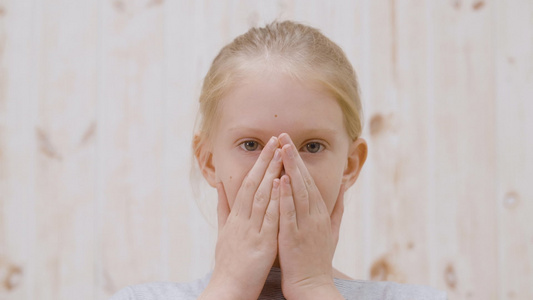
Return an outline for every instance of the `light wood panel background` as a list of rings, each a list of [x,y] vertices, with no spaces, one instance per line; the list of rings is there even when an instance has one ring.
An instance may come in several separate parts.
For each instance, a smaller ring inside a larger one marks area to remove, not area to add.
[[[190,185],[190,144],[201,81],[218,49],[252,25],[261,25],[274,19],[293,19],[319,28],[343,48],[358,71],[366,115],[364,136],[370,145],[370,157],[356,186],[351,189],[334,265],[356,279],[388,280],[429,285],[449,292],[449,299],[533,299],[533,2],[529,0],[362,0],[326,1],[282,0],[278,1],[78,0],[0,0],[0,299],[106,299],[125,285],[158,280],[187,281],[202,276],[211,269],[215,230],[205,221],[199,207],[212,216],[216,194],[202,183]]]

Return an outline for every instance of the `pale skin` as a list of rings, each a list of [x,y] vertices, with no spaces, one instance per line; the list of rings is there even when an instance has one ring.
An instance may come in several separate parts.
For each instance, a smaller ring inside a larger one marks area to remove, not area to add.
[[[196,154],[203,176],[218,191],[218,237],[215,255],[215,267],[209,284],[199,299],[257,299],[272,266],[280,266],[282,273],[282,291],[286,299],[343,299],[334,284],[333,277],[348,278],[331,266],[337,242],[344,207],[343,198],[345,190],[354,184],[366,159],[367,145],[363,139],[351,140],[344,126],[342,110],[334,98],[317,84],[298,81],[282,73],[274,72],[250,77],[236,86],[221,99],[220,115],[213,140],[201,145]]]

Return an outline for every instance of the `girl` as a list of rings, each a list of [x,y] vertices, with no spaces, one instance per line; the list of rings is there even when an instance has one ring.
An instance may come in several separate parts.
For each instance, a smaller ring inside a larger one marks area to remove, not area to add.
[[[314,28],[287,21],[281,23],[275,22],[263,28],[253,28],[223,48],[215,59],[205,78],[200,99],[200,125],[193,142],[194,153],[203,176],[218,191],[218,234],[214,270],[204,278],[191,283],[153,283],[124,288],[114,296],[113,300],[132,299],[336,299],[446,299],[445,294],[428,287],[382,282],[354,281],[333,268],[332,261],[337,243],[343,208],[344,191],[354,184],[367,157],[367,143],[360,137],[362,129],[362,114],[355,72],[341,49]]]

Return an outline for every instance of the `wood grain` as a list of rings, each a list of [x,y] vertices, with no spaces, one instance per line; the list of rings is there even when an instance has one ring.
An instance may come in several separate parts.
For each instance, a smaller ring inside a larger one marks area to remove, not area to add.
[[[533,299],[533,191],[530,182],[533,177],[533,6],[530,1],[476,0],[430,1],[366,0],[352,1],[132,0],[67,1],[0,0],[0,299],[106,299],[125,285],[151,281],[190,281],[212,270],[216,230],[216,194],[193,169],[191,144],[202,79],[220,48],[251,26],[260,26],[273,20],[293,19],[318,28],[342,47],[358,72],[365,112],[364,137],[369,143],[369,157],[356,185],[349,192],[334,264],[340,271],[360,280],[385,280],[428,285],[448,292],[449,299]]]
[[[450,298],[469,299],[497,299],[498,291],[497,278],[493,274],[498,274],[497,233],[496,184],[497,180],[496,145],[496,101],[494,53],[494,39],[492,21],[493,5],[455,7],[444,2],[433,4],[431,16],[435,21],[432,32],[434,49],[433,60],[434,91],[433,120],[435,128],[435,155],[433,207],[431,218],[435,220],[435,243],[431,249],[440,275],[439,286],[446,286]]]
[[[99,85],[100,91],[98,103],[98,158],[100,162],[97,172],[99,178],[97,186],[98,199],[97,210],[99,217],[97,233],[98,241],[97,253],[98,257],[96,299],[107,299],[118,289],[129,284],[148,280],[164,275],[165,265],[165,220],[168,216],[165,210],[164,187],[164,112],[162,87],[164,83],[164,5],[148,1],[102,1],[100,9],[100,24],[101,28],[99,58],[101,64]]]
[[[528,299],[533,298],[533,230],[531,217],[533,216],[533,189],[531,182],[533,175],[533,122],[531,116],[533,112],[533,18],[533,6],[530,1],[521,1],[509,3],[497,0],[495,17],[496,31],[496,72],[497,88],[496,92],[497,148],[497,176],[498,180],[496,204],[498,216],[498,261],[499,299]]]
[[[62,0],[57,0],[38,7],[35,13],[40,14],[39,23],[34,30],[41,38],[37,46],[41,50],[37,53],[39,62],[35,70],[38,75],[37,118],[33,133],[36,145],[35,162],[35,248],[33,249],[35,274],[34,293],[43,299],[72,299],[82,295],[86,297],[94,297],[94,270],[95,250],[94,227],[95,213],[94,208],[95,162],[96,158],[95,145],[91,137],[91,128],[95,127],[97,90],[97,32],[98,8],[96,4],[90,2],[78,3]]]

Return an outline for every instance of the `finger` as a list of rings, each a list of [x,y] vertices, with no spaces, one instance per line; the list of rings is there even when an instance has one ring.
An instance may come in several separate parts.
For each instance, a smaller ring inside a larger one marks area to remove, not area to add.
[[[291,187],[291,181],[288,175],[283,175],[281,179],[280,188],[280,232],[287,230],[290,232],[298,231],[297,216],[297,212],[294,204],[292,188]]]
[[[283,156],[282,154],[283,163],[286,174],[290,177],[291,181],[292,194],[294,198],[295,207],[299,218],[303,218],[310,214],[309,205],[309,195],[308,190],[304,182],[299,169],[296,163],[296,159],[297,153],[292,145],[287,144],[283,146],[282,150]]]
[[[221,181],[216,184],[216,187],[218,195],[217,215],[218,221],[218,230],[222,229],[225,224],[230,213],[229,202],[228,204],[227,198],[224,187]]]
[[[327,209],[323,200],[315,184],[313,179],[300,155],[298,153],[298,148],[294,144],[292,140],[288,134],[282,133],[279,137],[280,144],[284,147],[287,147],[284,145],[290,145],[294,150],[296,154],[294,157],[293,162],[289,162],[295,165],[299,172],[308,194],[307,199],[310,214],[317,212],[321,213],[325,213]]]
[[[264,221],[265,216],[265,212],[269,203],[269,199],[271,199],[271,192],[273,188],[273,183],[274,179],[280,175],[282,166],[281,156],[280,149],[276,149],[274,156],[270,162],[263,179],[260,184],[254,196],[252,211],[251,215],[251,219],[254,224],[259,231]]]
[[[332,212],[331,215],[331,228],[335,243],[335,244],[338,242],[341,222],[344,211],[344,201],[345,187],[343,183],[340,188],[339,194]]]
[[[266,170],[273,157],[275,149],[277,149],[279,145],[278,139],[276,137],[272,137],[261,152],[257,160],[243,181],[236,197],[235,202],[238,215],[245,216],[246,218],[250,218],[252,205],[254,196],[264,176]]]
[[[277,236],[279,227],[280,205],[280,179],[277,178],[273,180],[271,195],[269,203],[265,214],[264,215],[261,231],[267,233],[268,235],[272,235]]]

